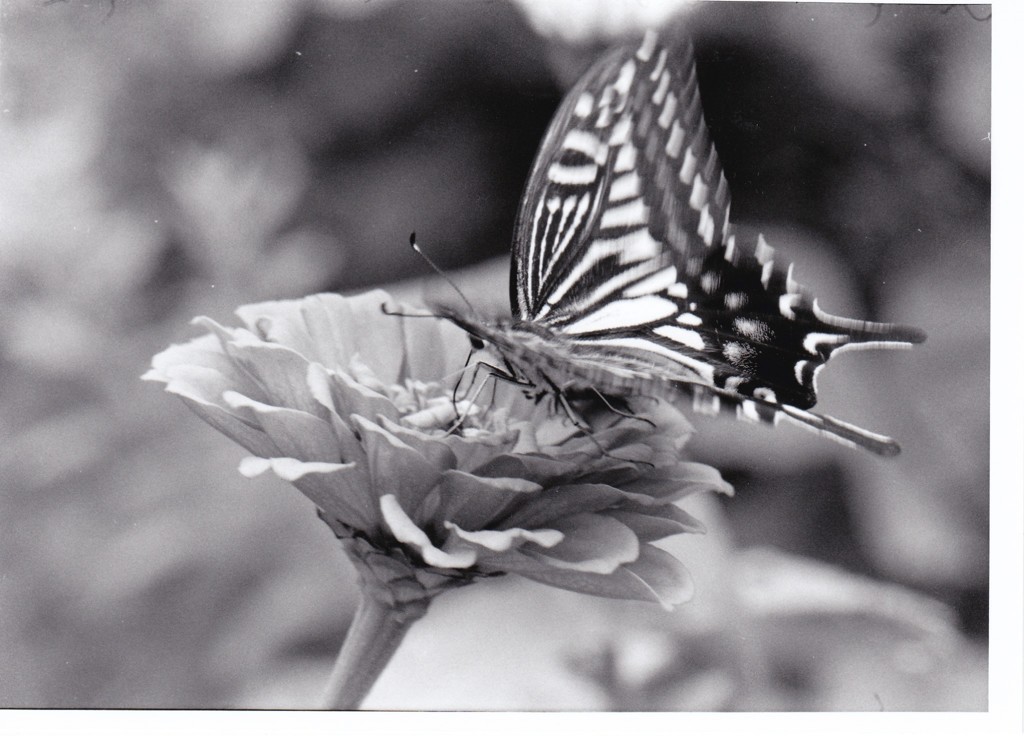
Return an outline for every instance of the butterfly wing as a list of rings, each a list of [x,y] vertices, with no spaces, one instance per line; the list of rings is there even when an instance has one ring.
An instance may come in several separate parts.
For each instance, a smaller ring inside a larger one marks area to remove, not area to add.
[[[710,243],[719,241],[726,227],[730,194],[701,111],[692,46],[687,39],[669,49],[658,44],[656,34],[649,33],[639,48],[617,48],[591,67],[569,92],[550,125],[535,162],[517,218],[514,240],[512,291],[514,311],[518,319],[558,323],[603,305],[607,297],[645,277],[689,251],[689,241],[701,233]]]
[[[880,450],[873,434],[805,411],[816,403],[815,377],[827,360],[843,347],[904,347],[924,339],[922,332],[899,326],[848,319],[826,314],[761,236],[744,241],[728,223],[730,193],[701,110],[692,45],[687,38],[665,45],[650,31],[639,46],[619,48],[594,65],[567,95],[549,129],[533,169],[517,220],[513,260],[513,307],[518,319],[543,325],[581,357],[604,356],[634,370],[638,378],[655,377],[705,400],[704,406],[733,405],[744,415],[766,421],[785,416],[825,433]],[[609,388],[595,372],[594,388]]]

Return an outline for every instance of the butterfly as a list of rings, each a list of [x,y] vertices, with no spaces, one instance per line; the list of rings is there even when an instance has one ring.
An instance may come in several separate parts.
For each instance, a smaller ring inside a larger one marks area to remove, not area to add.
[[[784,418],[837,441],[889,456],[901,451],[895,440],[809,410],[816,402],[816,378],[828,359],[846,348],[908,347],[925,339],[916,328],[844,318],[825,313],[762,236],[743,238],[729,222],[730,191],[701,110],[692,41],[685,37],[664,44],[655,31],[648,31],[640,43],[618,48],[592,66],[564,98],[546,134],[532,168],[515,224],[510,285],[513,320],[491,322],[444,307],[435,313],[466,330],[474,347],[492,346],[506,367],[492,367],[492,374],[519,384],[534,396],[551,395],[577,423],[573,402],[589,392],[609,402],[642,396],[692,400],[695,411],[714,414],[732,411],[738,418],[774,424]]]

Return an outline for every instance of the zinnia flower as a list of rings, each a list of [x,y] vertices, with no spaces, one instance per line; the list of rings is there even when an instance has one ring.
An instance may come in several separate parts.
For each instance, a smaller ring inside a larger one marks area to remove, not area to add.
[[[580,432],[545,401],[531,401],[519,389],[496,380],[471,403],[452,394],[470,351],[466,335],[445,321],[385,315],[382,305],[399,312],[385,292],[376,291],[352,298],[327,293],[298,300],[249,305],[236,310],[245,327],[229,328],[203,317],[195,321],[212,333],[158,354],[145,378],[163,382],[205,420],[253,453],[239,467],[246,477],[270,470],[302,491],[337,535],[359,571],[366,601],[377,608],[375,628],[387,620],[396,630],[385,663],[407,625],[423,614],[432,596],[480,577],[511,572],[553,586],[601,596],[654,601],[668,608],[691,595],[690,577],[679,561],[651,544],[671,534],[702,531],[702,525],[675,504],[697,491],[731,491],[715,469],[681,459],[680,452],[693,429],[679,412],[664,402],[644,402],[644,420],[606,413],[593,417],[591,433]]]

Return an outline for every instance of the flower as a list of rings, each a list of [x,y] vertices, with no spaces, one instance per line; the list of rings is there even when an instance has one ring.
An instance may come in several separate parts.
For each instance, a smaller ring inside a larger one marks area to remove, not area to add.
[[[530,401],[518,388],[495,380],[473,403],[452,395],[470,349],[466,335],[446,321],[384,314],[389,295],[378,290],[351,299],[333,294],[244,306],[236,311],[245,327],[227,328],[208,318],[194,320],[211,333],[158,354],[144,378],[162,382],[210,424],[234,439],[254,455],[241,461],[240,472],[250,477],[269,470],[292,484],[313,501],[356,565],[368,593],[392,608],[409,607],[410,616],[419,616],[432,595],[483,576],[512,573],[558,587],[606,597],[656,601],[669,608],[691,595],[691,580],[680,562],[652,544],[668,535],[702,531],[702,525],[675,504],[692,492],[731,490],[714,469],[681,459],[680,452],[693,429],[671,404],[649,400],[644,420],[605,413],[594,420],[591,432],[581,432],[545,402]]]

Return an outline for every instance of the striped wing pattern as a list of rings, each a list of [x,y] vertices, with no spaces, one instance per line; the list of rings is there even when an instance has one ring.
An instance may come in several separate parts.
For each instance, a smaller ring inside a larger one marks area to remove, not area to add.
[[[511,289],[514,313],[520,325],[542,330],[586,366],[592,387],[609,394],[640,393],[623,390],[622,374],[633,375],[639,387],[662,383],[693,396],[696,408],[714,413],[729,406],[742,418],[771,422],[787,417],[836,439],[884,454],[898,453],[896,442],[827,417],[805,411],[816,402],[815,381],[824,363],[840,349],[851,347],[906,347],[925,338],[913,328],[841,318],[823,312],[761,236],[744,241],[728,223],[730,192],[701,111],[692,44],[686,38],[665,45],[650,31],[639,45],[615,50],[592,67],[567,95],[550,127],[535,162],[516,223]],[[615,369],[606,374],[592,365],[602,360]]]
[[[652,276],[651,288],[676,283],[669,269],[679,256],[703,259],[709,245],[720,243],[728,219],[729,191],[701,112],[692,45],[685,40],[669,49],[658,44],[656,35],[650,31],[639,48],[619,48],[594,65],[565,98],[543,142],[517,219],[512,287],[516,316],[522,320],[541,320],[556,327],[593,313],[616,295]],[[696,274],[703,270],[700,261],[689,264]],[[698,237],[706,248],[692,247]]]

